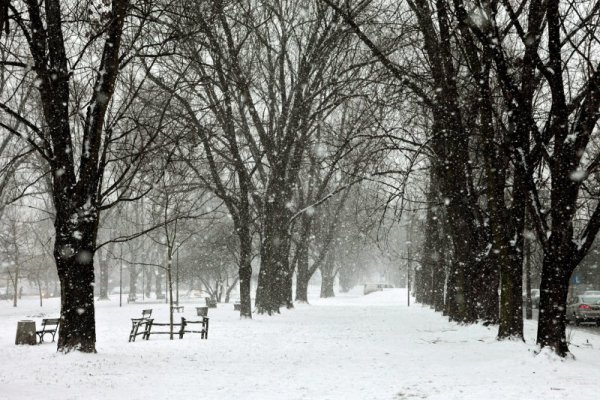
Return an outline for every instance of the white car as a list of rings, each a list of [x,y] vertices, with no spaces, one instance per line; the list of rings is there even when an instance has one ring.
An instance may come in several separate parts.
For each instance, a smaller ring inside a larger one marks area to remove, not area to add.
[[[587,290],[582,293],[583,296],[600,296],[600,290]]]

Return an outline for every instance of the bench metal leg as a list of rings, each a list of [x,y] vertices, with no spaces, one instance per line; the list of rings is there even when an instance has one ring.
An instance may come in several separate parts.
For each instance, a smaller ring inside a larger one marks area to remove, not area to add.
[[[139,326],[139,324],[135,323],[134,323],[131,330],[129,337],[129,342],[135,341],[135,337],[136,338]]]
[[[149,340],[150,335],[151,333],[151,329],[153,321],[152,318],[145,323],[144,332],[142,338],[142,339]]]

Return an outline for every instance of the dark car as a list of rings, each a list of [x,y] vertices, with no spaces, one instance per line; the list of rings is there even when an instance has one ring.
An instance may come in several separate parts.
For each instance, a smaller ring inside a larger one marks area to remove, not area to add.
[[[581,323],[594,323],[600,326],[600,296],[581,295],[573,297],[571,302],[567,306],[567,320],[571,323],[578,325]]]

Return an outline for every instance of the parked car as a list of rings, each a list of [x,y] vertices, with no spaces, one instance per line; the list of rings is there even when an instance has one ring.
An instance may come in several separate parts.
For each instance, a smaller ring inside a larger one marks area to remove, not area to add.
[[[600,296],[600,290],[587,290],[582,293],[583,296]]]
[[[600,296],[577,295],[579,296],[574,296],[571,302],[567,304],[567,318],[568,322],[578,325],[581,323],[594,323],[600,326]]]

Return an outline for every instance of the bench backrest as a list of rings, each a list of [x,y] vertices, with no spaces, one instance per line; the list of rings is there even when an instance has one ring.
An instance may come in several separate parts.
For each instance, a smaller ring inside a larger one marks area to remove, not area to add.
[[[42,325],[45,329],[46,326],[58,326],[60,322],[60,318],[56,318],[54,319],[43,319],[42,321]]]
[[[142,318],[147,318],[151,317],[152,311],[152,309],[144,309],[146,310],[142,310]]]

